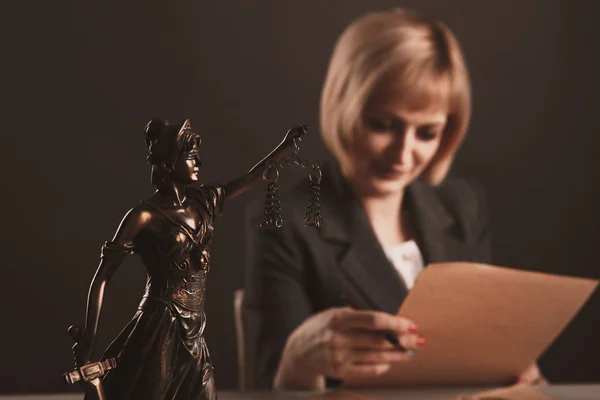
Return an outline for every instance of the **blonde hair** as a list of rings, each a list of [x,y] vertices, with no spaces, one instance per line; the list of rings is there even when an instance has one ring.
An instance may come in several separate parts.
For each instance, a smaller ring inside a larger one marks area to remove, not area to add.
[[[332,54],[321,97],[320,114],[322,136],[326,146],[339,159],[347,151],[357,131],[364,129],[364,111],[377,92],[390,84],[413,107],[425,107],[441,99],[448,108],[448,120],[438,150],[422,175],[428,182],[437,185],[445,178],[456,152],[466,133],[471,113],[471,99],[468,73],[459,44],[450,30],[442,23],[428,21],[416,13],[398,9],[367,14],[351,23],[341,35]]]

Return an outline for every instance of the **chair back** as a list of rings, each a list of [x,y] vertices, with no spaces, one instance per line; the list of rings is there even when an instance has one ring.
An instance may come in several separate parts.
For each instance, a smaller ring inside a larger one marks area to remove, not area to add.
[[[233,292],[234,324],[236,337],[237,353],[238,379],[239,389],[243,391],[253,389],[253,378],[251,373],[254,363],[249,358],[249,348],[247,326],[247,317],[245,311],[245,289],[239,289]]]

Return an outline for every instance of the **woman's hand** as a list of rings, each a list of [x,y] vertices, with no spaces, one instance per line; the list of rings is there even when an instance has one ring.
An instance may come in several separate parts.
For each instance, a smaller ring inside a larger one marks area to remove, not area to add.
[[[540,370],[536,363],[532,363],[520,374],[518,379],[518,383],[523,383],[531,385],[542,384],[548,384],[548,382],[544,376],[542,375]]]
[[[377,311],[359,311],[349,308],[333,308],[310,317],[291,334],[286,344],[273,386],[278,389],[320,389],[325,387],[325,376],[344,380],[356,377],[364,377],[381,375],[387,371],[393,362],[406,361],[412,357],[414,350],[425,345],[425,339],[417,334],[418,326],[408,319]],[[398,337],[400,343],[407,351],[396,349],[384,336],[382,331],[388,331]]]

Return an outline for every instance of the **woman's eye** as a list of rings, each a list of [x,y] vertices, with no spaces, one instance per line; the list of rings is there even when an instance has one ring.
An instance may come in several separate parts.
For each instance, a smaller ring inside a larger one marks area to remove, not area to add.
[[[419,128],[417,131],[417,137],[423,141],[427,141],[435,139],[439,134],[440,133],[436,130],[431,128]]]
[[[367,125],[371,130],[376,131],[382,132],[391,129],[391,122],[380,119],[373,118],[369,118],[368,120],[367,118]]]

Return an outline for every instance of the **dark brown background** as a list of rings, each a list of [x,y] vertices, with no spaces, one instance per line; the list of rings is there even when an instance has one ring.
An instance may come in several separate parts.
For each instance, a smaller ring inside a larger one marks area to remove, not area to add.
[[[302,150],[307,155],[320,158],[325,154],[318,138],[318,99],[329,56],[336,37],[351,19],[369,10],[397,6],[416,8],[448,22],[462,43],[473,78],[474,114],[469,136],[455,164],[454,172],[480,182],[488,192],[497,264],[549,272],[600,278],[598,258],[600,212],[598,138],[598,4],[594,1],[527,1],[431,0],[409,1],[296,1],[267,0],[189,1],[170,2],[78,2],[22,1],[4,13],[5,40],[3,96],[11,103],[2,123],[2,233],[0,294],[2,309],[0,392],[65,391],[59,375],[71,367],[70,342],[65,330],[71,323],[82,323],[88,286],[97,265],[100,245],[111,237],[125,211],[151,193],[142,132],[145,123],[155,115],[177,121],[188,117],[204,137],[204,181],[220,181],[242,174],[278,142],[288,127],[305,122],[312,128]],[[206,335],[217,370],[218,387],[233,388],[237,383],[231,293],[244,283],[242,208],[254,196],[247,195],[229,204],[216,232],[207,306],[208,326]],[[562,382],[600,381],[600,295],[596,293],[586,308],[545,355],[540,363],[549,378]],[[142,264],[134,257],[126,261],[108,288],[99,346],[103,348],[133,314],[145,283]]]

